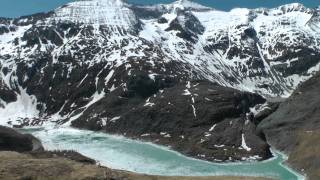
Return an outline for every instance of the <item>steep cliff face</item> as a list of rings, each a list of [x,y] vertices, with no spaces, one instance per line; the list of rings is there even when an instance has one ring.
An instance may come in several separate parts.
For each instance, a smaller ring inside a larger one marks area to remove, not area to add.
[[[106,128],[100,124],[106,119],[124,115],[134,109],[144,108],[145,102],[152,100],[156,107],[180,95],[181,86],[198,81],[206,82],[201,86],[201,90],[194,97],[196,103],[191,106],[189,96],[182,97],[179,107],[186,122],[181,123],[181,118],[168,113],[168,118],[173,118],[177,125],[185,131],[194,120],[194,111],[204,108],[219,108],[220,99],[213,107],[204,100],[208,98],[208,90],[213,86],[218,89],[215,95],[225,97],[225,92],[241,94],[238,90],[252,92],[240,97],[256,96],[256,99],[250,99],[240,113],[230,111],[230,107],[238,106],[235,99],[226,97],[225,102],[232,118],[240,120],[236,133],[231,136],[236,138],[229,146],[239,147],[242,140],[242,128],[245,114],[249,112],[249,107],[261,103],[258,96],[250,93],[257,93],[266,97],[288,97],[297,85],[311,77],[320,68],[319,49],[319,9],[309,9],[300,4],[291,4],[272,9],[236,9],[226,12],[216,10],[185,0],[167,4],[148,6],[134,6],[119,0],[86,0],[69,3],[49,13],[42,13],[15,19],[0,18],[0,114],[0,123],[18,126],[52,124],[61,124],[94,129]],[[204,117],[206,123],[198,125],[202,129],[215,122],[231,122],[229,113],[222,113],[217,121],[216,116]],[[137,123],[131,133],[136,136],[146,133],[160,133],[153,130],[146,122]],[[130,131],[129,125],[139,117],[130,117],[119,121],[124,126],[119,130],[108,128],[107,132],[125,133]],[[172,94],[166,94],[163,99],[154,97],[168,90],[173,90]],[[264,157],[269,153],[261,142],[262,151],[258,154]],[[263,137],[250,130],[251,134],[260,141]],[[145,110],[141,117],[148,117],[149,110]],[[105,106],[114,110],[112,114],[102,107]],[[167,126],[163,126],[163,131],[172,130]],[[201,141],[200,135],[193,139]],[[217,137],[213,144],[220,141]],[[228,144],[229,140],[220,140]],[[160,116],[155,111],[155,117]],[[157,121],[162,122],[158,117]]]

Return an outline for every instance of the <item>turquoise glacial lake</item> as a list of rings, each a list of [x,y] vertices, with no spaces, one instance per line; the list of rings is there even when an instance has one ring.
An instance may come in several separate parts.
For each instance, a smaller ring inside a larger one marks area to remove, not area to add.
[[[23,132],[30,133],[40,139],[47,150],[75,150],[87,156],[96,160],[103,165],[111,168],[155,175],[178,176],[216,176],[221,175],[260,176],[269,177],[282,180],[294,180],[303,179],[303,177],[284,165],[285,157],[279,153],[275,153],[275,157],[269,160],[258,162],[220,163],[213,163],[201,160],[190,158],[171,150],[166,147],[155,145],[150,143],[133,140],[119,136],[110,135],[103,133],[81,130],[70,128],[63,128],[34,128],[24,129]]]

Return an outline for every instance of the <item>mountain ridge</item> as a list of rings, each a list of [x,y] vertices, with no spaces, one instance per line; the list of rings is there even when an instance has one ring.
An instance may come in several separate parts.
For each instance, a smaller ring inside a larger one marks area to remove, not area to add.
[[[196,157],[202,153],[208,154],[205,158],[213,160],[218,157],[210,157],[210,152],[217,151],[222,153],[218,160],[230,160],[219,147],[226,144],[231,161],[241,160],[237,153],[245,154],[247,159],[258,157],[264,159],[271,156],[263,135],[255,132],[256,125],[248,115],[251,107],[264,103],[263,97],[288,97],[300,83],[308,79],[320,69],[319,49],[320,35],[316,29],[320,23],[317,14],[318,10],[305,8],[298,4],[292,4],[273,9],[249,9],[239,8],[226,12],[183,1],[188,8],[175,3],[165,5],[143,6],[131,6],[118,0],[94,0],[92,1],[78,1],[68,4],[48,13],[44,13],[13,19],[0,18],[0,113],[4,115],[0,120],[1,124],[19,127],[42,125],[72,125],[76,127],[123,134],[127,133],[134,137],[139,137],[143,134],[153,134],[166,144],[167,137],[172,135],[172,127],[177,129],[179,134],[174,134],[181,142],[177,150],[188,143],[179,136],[189,136],[193,141],[201,143],[195,145],[185,153]],[[248,146],[258,147],[255,151],[247,152],[241,145],[242,137],[248,137]],[[139,121],[136,109],[140,109],[147,125]],[[216,123],[218,132],[214,137],[208,130]],[[162,133],[152,127],[156,126],[162,127]],[[158,118],[160,113],[169,119]],[[179,117],[172,112],[181,113]],[[226,96],[226,92],[231,93],[230,97]],[[224,138],[227,133],[231,138]],[[162,110],[155,111],[158,106]],[[171,117],[173,122],[167,122]],[[172,106],[174,96],[176,100]],[[164,132],[169,133],[163,137]],[[196,116],[200,113],[202,117]]]

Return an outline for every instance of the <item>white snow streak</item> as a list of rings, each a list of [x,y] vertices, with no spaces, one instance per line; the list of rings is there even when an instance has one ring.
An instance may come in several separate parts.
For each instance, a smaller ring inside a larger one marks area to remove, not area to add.
[[[247,143],[246,145],[244,134],[242,134],[242,142],[241,147],[247,151],[251,151],[251,148],[247,146]]]

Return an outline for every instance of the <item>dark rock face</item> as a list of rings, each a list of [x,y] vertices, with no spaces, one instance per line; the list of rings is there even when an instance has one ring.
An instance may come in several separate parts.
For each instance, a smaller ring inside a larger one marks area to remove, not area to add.
[[[250,115],[249,115],[252,120],[253,120],[256,125],[259,125],[261,122],[263,120],[269,116],[271,114],[277,110],[281,102],[281,100],[276,100],[278,101],[270,101],[264,104],[260,104],[254,107],[255,111],[257,111],[256,113],[252,113],[252,111]]]
[[[18,99],[17,98],[16,93],[7,87],[2,80],[1,78],[0,80],[0,99],[1,99],[5,102],[7,103],[14,102]],[[2,105],[0,101],[0,103],[0,108]]]
[[[199,35],[203,34],[205,28],[193,14],[187,11],[179,11],[178,14],[177,18],[172,21],[166,31],[178,31],[177,36],[191,42],[196,43]]]
[[[289,160],[294,166],[294,167],[307,173],[310,179],[318,179],[320,176],[320,167],[315,164],[320,164],[319,155],[320,148],[318,145],[320,126],[320,98],[319,94],[320,90],[320,74],[318,73],[317,75],[299,86],[299,88],[294,92],[292,96],[279,106],[279,108],[275,112],[265,119],[259,125],[259,129],[265,133],[268,140],[274,147],[289,154]]]
[[[320,83],[320,73],[314,77],[301,85],[293,94],[290,98],[280,105],[277,111],[262,121],[259,126],[266,134],[274,144],[277,147],[281,150],[287,151],[291,151],[295,146],[294,138],[295,134],[291,133],[299,130],[307,131],[311,131],[320,129],[320,113],[319,109],[320,103],[319,93]],[[279,136],[284,137],[280,139]]]
[[[8,28],[8,27],[5,26],[1,26],[0,29],[0,35],[2,35],[2,34],[10,32]]]
[[[179,83],[172,87],[163,89],[149,97],[145,97],[136,93],[128,97],[128,93],[121,90],[112,92],[108,96],[85,111],[81,117],[72,122],[73,127],[95,130],[102,130],[108,133],[119,134],[123,134],[126,136],[141,139],[150,140],[156,143],[168,145],[177,150],[191,156],[214,161],[234,161],[252,158],[256,155],[256,159],[264,159],[270,157],[269,147],[260,135],[256,133],[256,126],[246,117],[246,113],[249,112],[249,107],[266,102],[263,98],[255,94],[246,93],[231,89],[222,87],[216,84],[204,81],[194,81],[196,82]],[[252,150],[246,150],[242,145],[242,136],[247,145]]]
[[[168,23],[168,20],[166,18],[162,17],[158,19],[158,23],[162,24],[167,23]]]
[[[33,151],[42,150],[43,148],[40,141],[31,135],[25,135],[18,132],[12,129],[6,127],[0,126],[0,151],[15,151],[20,152]]]

